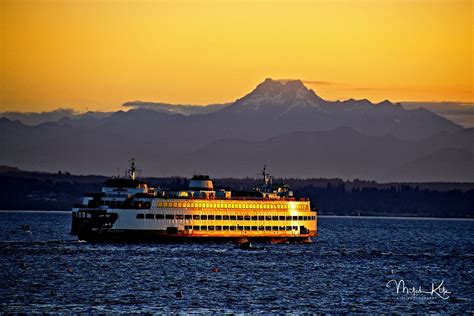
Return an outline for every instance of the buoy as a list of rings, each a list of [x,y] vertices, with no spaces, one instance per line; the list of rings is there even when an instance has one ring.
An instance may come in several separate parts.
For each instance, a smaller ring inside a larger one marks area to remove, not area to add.
[[[70,267],[67,267],[67,272],[72,273],[73,271],[74,270]]]
[[[183,294],[182,291],[177,291],[179,292],[176,292],[175,296],[176,294],[176,298],[183,298]]]
[[[211,270],[211,272],[219,272],[219,269],[217,267],[213,267]]]

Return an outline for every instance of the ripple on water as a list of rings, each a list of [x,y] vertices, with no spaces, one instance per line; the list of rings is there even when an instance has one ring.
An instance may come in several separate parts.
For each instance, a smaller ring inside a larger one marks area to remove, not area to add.
[[[101,313],[120,312],[166,313],[232,313],[353,312],[374,313],[382,311],[456,313],[473,311],[474,222],[470,221],[444,221],[387,219],[320,218],[320,234],[313,244],[268,244],[263,251],[244,251],[229,244],[92,244],[76,241],[68,235],[70,219],[68,214],[28,213],[0,213],[0,312],[53,312]],[[409,286],[431,287],[431,282],[443,280],[452,294],[448,300],[420,298],[396,295],[393,288],[386,288],[389,279],[404,279]],[[22,233],[19,227],[26,222],[33,234]],[[219,272],[212,272],[212,267],[218,267]]]

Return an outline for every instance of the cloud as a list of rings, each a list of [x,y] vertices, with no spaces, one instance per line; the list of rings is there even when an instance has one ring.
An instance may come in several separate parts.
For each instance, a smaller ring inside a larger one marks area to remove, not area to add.
[[[277,81],[283,83],[283,84],[289,81],[293,81],[298,80],[305,84],[312,85],[332,85],[336,84],[334,82],[318,80],[311,80],[293,79],[277,79],[274,81]]]
[[[470,128],[474,127],[474,103],[462,102],[402,102],[402,106],[406,109],[412,109],[423,108],[429,110],[454,122],[466,128]]]
[[[380,88],[368,87],[356,87],[358,88],[353,88],[353,90],[360,91],[372,91],[381,90]]]
[[[333,85],[336,83],[328,81],[311,80],[302,80],[303,83],[313,85]]]

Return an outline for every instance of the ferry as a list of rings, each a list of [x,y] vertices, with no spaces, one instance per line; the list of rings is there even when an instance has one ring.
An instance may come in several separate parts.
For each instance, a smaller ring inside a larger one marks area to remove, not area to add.
[[[137,171],[134,159],[131,159],[129,168],[123,177],[112,177],[106,181],[100,193],[86,193],[79,204],[74,205],[72,212],[72,221],[71,234],[77,236],[79,240],[95,242],[173,242],[230,241],[238,243],[259,242],[311,242],[311,237],[317,236],[317,212],[311,209],[309,199],[302,198],[296,199],[287,184],[274,184],[265,167],[262,172],[263,183],[247,191],[233,191],[214,188],[213,181],[206,175],[196,175],[191,178],[188,190],[169,190],[150,187],[143,181],[137,178]]]

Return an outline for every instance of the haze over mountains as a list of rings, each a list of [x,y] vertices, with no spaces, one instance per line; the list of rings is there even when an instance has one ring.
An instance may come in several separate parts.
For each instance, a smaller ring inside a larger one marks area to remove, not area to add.
[[[112,113],[89,112],[84,115],[74,113],[31,127],[27,122],[14,121],[4,117],[0,119],[0,164],[17,166],[23,169],[53,171],[62,170],[82,174],[116,174],[118,168],[125,169],[127,158],[136,157],[144,175],[151,176],[190,175],[195,172],[207,173],[215,177],[254,177],[263,164],[268,164],[277,177],[340,177],[346,179],[356,178],[383,181],[474,181],[474,129],[466,129],[432,112],[422,109],[406,110],[400,105],[386,101],[376,104],[363,100],[330,101],[324,100],[297,79],[284,82],[266,79],[250,93],[232,103],[200,107],[135,101],[124,104],[134,109]]]

